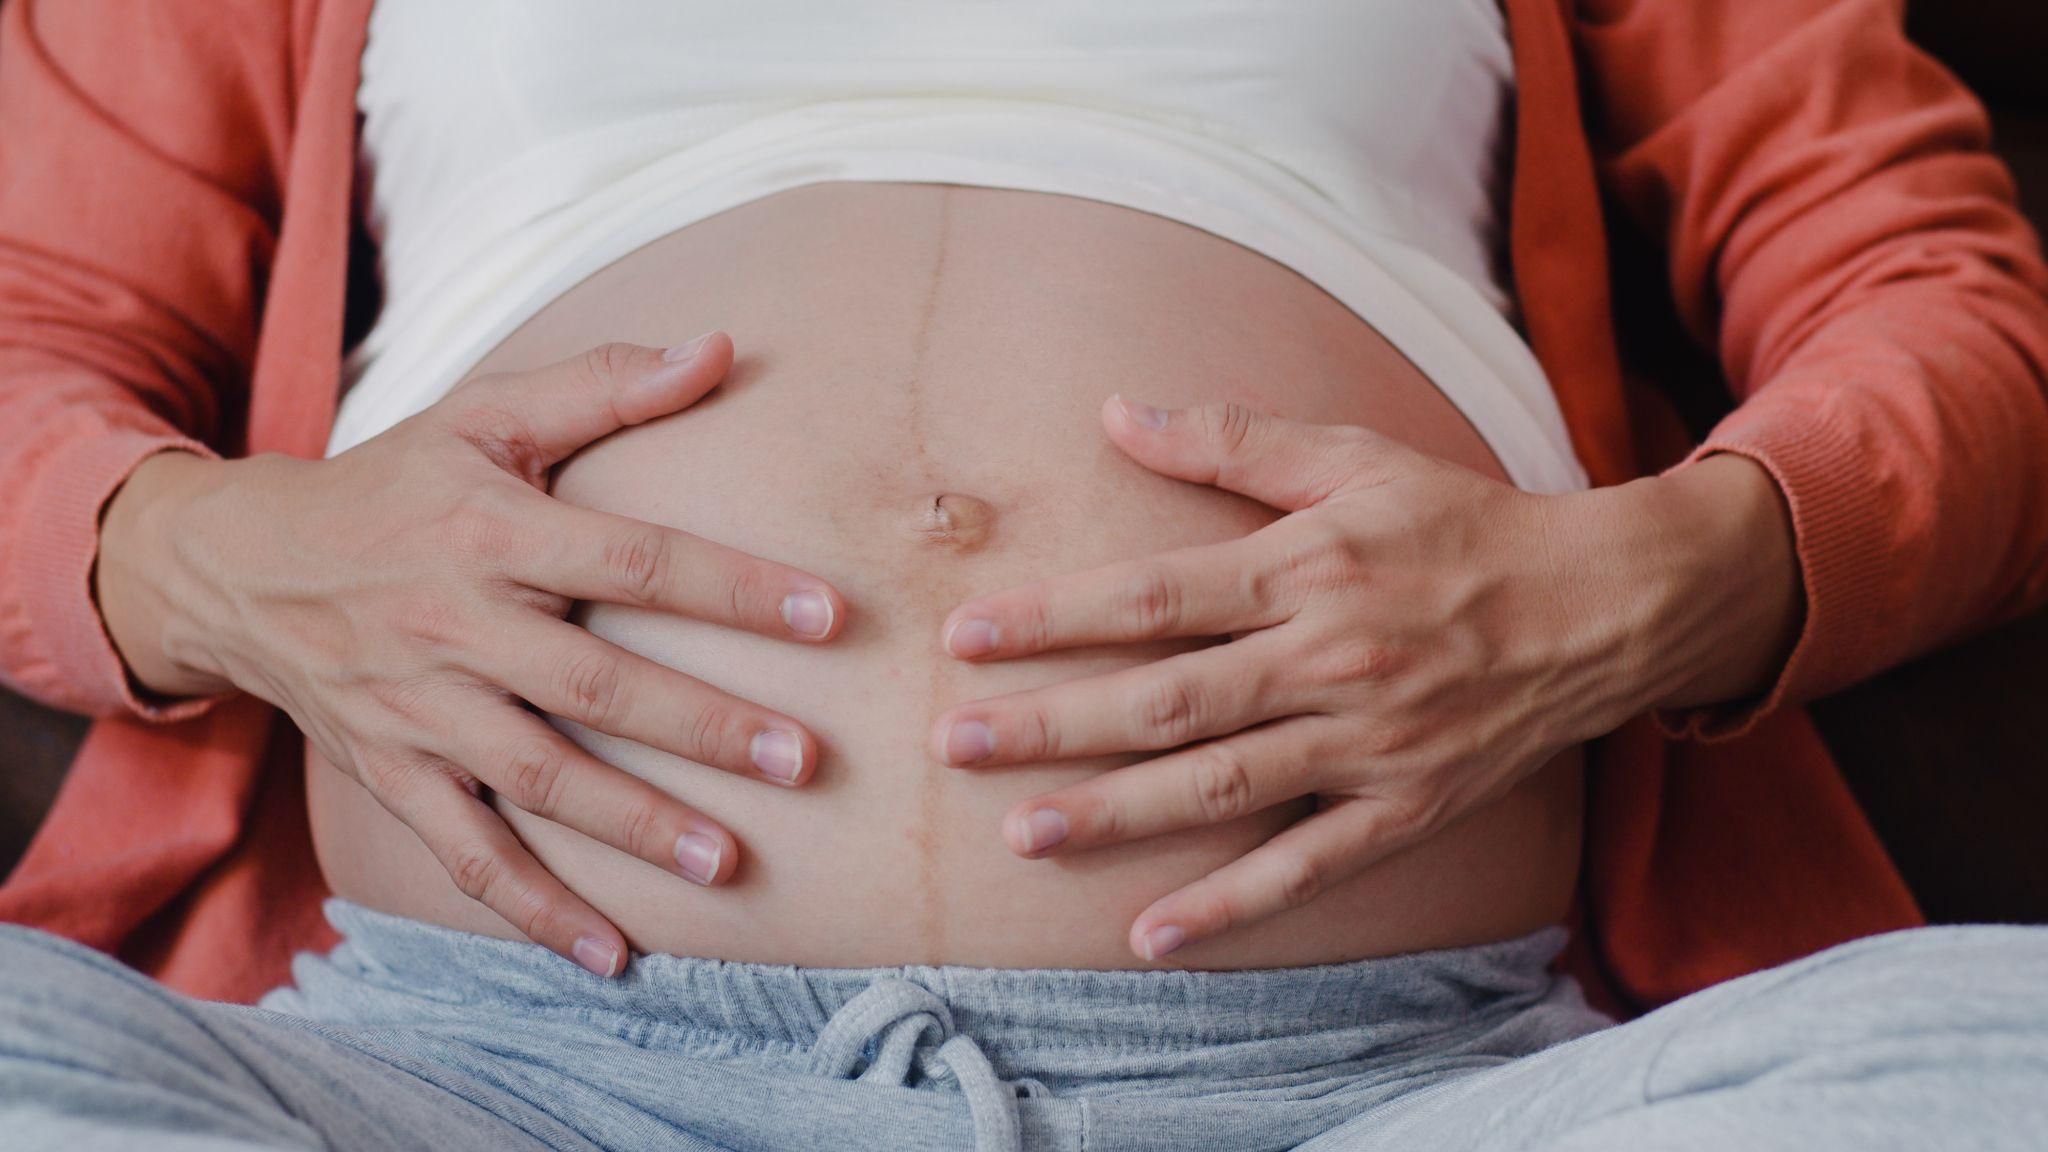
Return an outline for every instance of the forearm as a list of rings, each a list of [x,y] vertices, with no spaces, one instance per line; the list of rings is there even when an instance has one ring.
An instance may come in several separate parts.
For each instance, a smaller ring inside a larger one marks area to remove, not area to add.
[[[173,448],[204,454],[205,447],[166,423],[147,402],[117,385],[31,349],[0,349],[0,490],[9,494],[0,503],[0,682],[52,707],[88,714],[129,713],[167,719],[172,712],[136,698],[94,603],[92,584],[100,528],[107,504],[138,466]]]
[[[136,469],[172,448],[197,452],[240,422],[234,408],[246,397],[282,196],[282,159],[293,156],[291,19],[285,7],[257,6],[224,21],[209,6],[163,10],[146,21],[108,20],[91,4],[0,4],[0,68],[10,96],[0,107],[0,137],[8,141],[8,178],[0,192],[0,492],[0,680],[53,706],[80,712],[178,719],[204,707],[199,701],[164,707],[137,698],[93,600],[99,533],[110,499]]]
[[[1703,451],[1750,457],[1775,480],[1789,508],[1805,602],[1797,637],[1757,706],[1683,718],[1690,732],[1735,732],[1779,701],[1822,696],[2047,599],[2048,592],[2048,344],[2048,278],[2034,233],[2017,208],[2009,175],[1989,148],[1988,122],[1974,98],[1904,36],[1897,5],[1865,0],[1796,5],[1704,6],[1609,0],[1579,42],[1607,188],[1644,231],[1666,241],[1673,297],[1693,331],[1716,346],[1737,407],[1707,437]]]

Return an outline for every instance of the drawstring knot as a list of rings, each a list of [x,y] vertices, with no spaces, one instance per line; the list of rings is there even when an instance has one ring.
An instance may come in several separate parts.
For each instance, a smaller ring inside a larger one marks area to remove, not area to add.
[[[1022,1152],[1016,1088],[998,1077],[987,1057],[972,1039],[956,1032],[949,1006],[930,990],[898,977],[885,977],[875,981],[836,1011],[812,1047],[812,1072],[819,1076],[837,1079],[851,1078],[870,1042],[879,1038],[876,1056],[858,1076],[860,1082],[910,1085],[913,1071],[926,1079],[956,1082],[968,1105],[974,1131],[976,1152]],[[935,1045],[923,1043],[928,1034],[936,1036]]]

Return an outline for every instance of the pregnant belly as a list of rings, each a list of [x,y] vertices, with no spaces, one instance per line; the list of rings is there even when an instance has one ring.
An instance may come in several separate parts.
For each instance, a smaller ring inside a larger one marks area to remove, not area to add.
[[[1233,398],[1303,420],[1366,425],[1496,477],[1499,464],[1452,406],[1366,323],[1289,271],[1211,235],[1118,207],[1040,194],[920,185],[827,184],[784,193],[688,227],[621,260],[553,302],[489,355],[477,372],[537,367],[610,339],[662,345],[713,327],[733,334],[740,357],[728,382],[695,408],[594,444],[557,471],[555,494],[575,503],[674,526],[819,574],[847,595],[851,618],[834,645],[808,648],[624,607],[578,606],[579,622],[619,644],[807,722],[824,750],[812,783],[783,790],[578,729],[570,734],[598,755],[685,799],[732,829],[743,851],[733,882],[708,890],[499,804],[534,853],[645,951],[815,966],[922,964],[1093,968],[1139,966],[1124,944],[1130,920],[1152,900],[1240,855],[1307,810],[1294,803],[1224,826],[1063,858],[1026,862],[1005,849],[998,821],[1015,801],[1137,759],[1116,757],[970,772],[941,767],[926,750],[930,723],[951,704],[1156,659],[1174,648],[1097,650],[977,667],[944,656],[938,628],[952,606],[975,594],[1157,551],[1242,536],[1275,518],[1270,508],[1145,472],[1111,448],[1098,429],[1097,408],[1111,391],[1175,405]],[[1562,756],[1502,800],[1330,891],[1313,905],[1170,957],[1191,967],[1287,966],[1472,943],[1528,932],[1563,916],[1577,871],[1580,810],[1577,753]],[[488,934],[518,936],[508,924],[460,895],[413,834],[309,748],[309,794],[319,859],[337,893],[373,907]],[[945,507],[973,510],[968,530],[939,531]]]

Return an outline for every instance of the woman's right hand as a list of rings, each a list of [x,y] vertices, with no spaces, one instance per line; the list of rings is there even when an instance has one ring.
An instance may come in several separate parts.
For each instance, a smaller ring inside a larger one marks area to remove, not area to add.
[[[429,846],[460,888],[534,940],[606,976],[621,971],[627,951],[620,932],[535,860],[480,792],[485,787],[514,805],[704,885],[730,877],[739,851],[729,832],[654,786],[588,755],[525,706],[707,765],[793,786],[817,763],[816,740],[797,722],[610,644],[563,619],[576,599],[631,604],[799,641],[829,641],[846,617],[842,597],[819,578],[670,529],[566,505],[547,494],[550,469],[582,447],[615,431],[688,408],[726,375],[732,342],[717,332],[667,352],[616,343],[539,371],[475,378],[423,413],[336,457],[318,462],[273,455],[223,462],[172,451],[147,459],[111,502],[103,523],[96,581],[103,617],[132,674],[148,689],[175,697],[242,689],[282,708],[329,761],[350,774]]]

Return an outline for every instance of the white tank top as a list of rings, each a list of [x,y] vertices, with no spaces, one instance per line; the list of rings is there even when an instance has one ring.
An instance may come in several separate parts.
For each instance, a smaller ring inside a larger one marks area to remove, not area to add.
[[[345,396],[328,449],[338,453],[435,402],[498,341],[578,281],[651,240],[719,212],[792,187],[833,180],[934,182],[1040,191],[1115,203],[1201,228],[1289,266],[1376,327],[1468,417],[1520,487],[1547,492],[1585,487],[1552,391],[1520,336],[1502,270],[1503,130],[1514,78],[1498,0],[519,0],[380,0],[373,8],[358,95],[369,229],[380,246],[384,309],[344,368]]]

